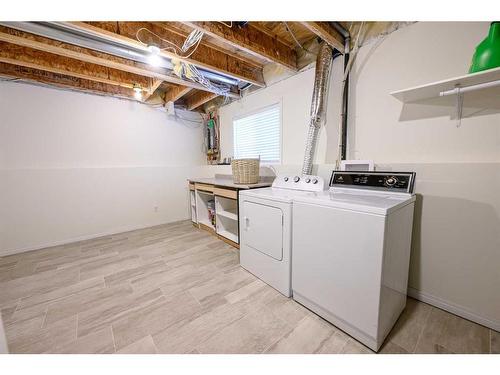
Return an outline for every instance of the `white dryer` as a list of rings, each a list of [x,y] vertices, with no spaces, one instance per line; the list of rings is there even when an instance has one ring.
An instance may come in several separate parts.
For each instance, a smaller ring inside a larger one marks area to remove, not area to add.
[[[317,176],[277,176],[274,181],[272,187],[239,191],[240,250],[240,262],[241,266],[286,296],[291,297],[291,272],[292,206],[293,199],[313,191],[323,191],[325,184],[323,179]]]
[[[293,255],[292,276],[293,298],[374,350],[378,350],[405,306],[415,197],[412,193],[415,173],[375,172],[333,172],[329,191],[308,194],[294,199],[293,208]]]

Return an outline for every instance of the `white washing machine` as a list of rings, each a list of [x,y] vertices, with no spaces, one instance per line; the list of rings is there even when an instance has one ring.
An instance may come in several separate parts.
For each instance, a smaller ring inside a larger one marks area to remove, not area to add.
[[[291,295],[291,275],[292,203],[294,198],[312,192],[319,192],[324,190],[325,184],[323,179],[317,176],[277,176],[274,181],[272,187],[240,191],[239,196],[240,248],[240,262],[241,266],[289,298]]]
[[[333,172],[329,190],[321,193],[311,193],[293,199],[293,253],[292,276],[293,298],[372,349],[378,350],[404,308],[406,300],[414,205],[413,185],[415,173],[375,172],[341,172]]]

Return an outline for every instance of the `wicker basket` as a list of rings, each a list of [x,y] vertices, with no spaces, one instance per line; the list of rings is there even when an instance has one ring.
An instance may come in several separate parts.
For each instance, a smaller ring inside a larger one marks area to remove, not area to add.
[[[248,159],[234,159],[232,162],[232,168],[233,180],[235,184],[251,184],[258,183],[259,179],[259,175],[260,159],[256,158]]]

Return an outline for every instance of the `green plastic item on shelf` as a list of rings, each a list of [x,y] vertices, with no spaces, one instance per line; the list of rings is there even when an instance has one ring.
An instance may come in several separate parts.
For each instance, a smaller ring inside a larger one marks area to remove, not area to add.
[[[496,21],[491,23],[488,36],[477,46],[470,65],[469,73],[473,73],[498,67],[500,67],[500,21]]]

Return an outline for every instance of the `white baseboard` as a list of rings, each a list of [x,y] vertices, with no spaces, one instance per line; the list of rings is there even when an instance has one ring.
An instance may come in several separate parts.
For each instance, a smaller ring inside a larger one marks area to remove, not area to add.
[[[408,295],[411,297],[439,308],[484,326],[494,330],[500,332],[500,321],[487,318],[478,315],[470,311],[466,308],[455,304],[437,297],[431,295],[413,288],[408,288]]]
[[[113,235],[130,231],[142,229],[171,223],[179,221],[188,220],[187,218],[185,219],[168,221],[164,222],[152,223],[144,225],[133,225],[116,228],[105,232],[98,233],[80,236],[57,241],[50,242],[16,249],[4,250],[0,251],[0,257],[22,253],[30,251],[38,250],[50,247],[59,246],[81,241],[93,239],[106,236]]]

